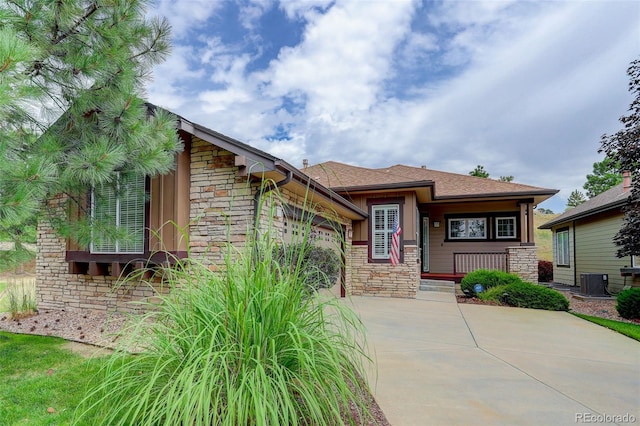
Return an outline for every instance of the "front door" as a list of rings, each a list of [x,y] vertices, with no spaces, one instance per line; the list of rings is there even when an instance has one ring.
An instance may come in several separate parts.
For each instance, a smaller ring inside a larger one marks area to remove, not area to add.
[[[423,216],[422,221],[422,272],[429,272],[429,216]]]

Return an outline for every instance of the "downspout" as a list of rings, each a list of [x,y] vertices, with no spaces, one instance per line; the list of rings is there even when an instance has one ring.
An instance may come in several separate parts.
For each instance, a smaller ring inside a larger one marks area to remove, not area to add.
[[[577,275],[577,263],[576,242],[576,224],[575,219],[572,223],[573,248],[572,253],[573,251],[573,257],[574,279],[574,287],[575,285],[579,286],[580,284],[577,280],[578,276]],[[571,259],[571,254],[570,257]]]

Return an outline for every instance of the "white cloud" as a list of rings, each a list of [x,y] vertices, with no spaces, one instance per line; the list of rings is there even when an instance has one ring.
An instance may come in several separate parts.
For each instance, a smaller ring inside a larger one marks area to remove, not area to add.
[[[201,32],[196,39],[184,39],[151,88],[151,98],[158,97],[192,120],[247,142],[299,166],[304,157],[315,163],[331,159],[371,167],[401,163],[465,173],[482,163],[492,176],[513,175],[518,182],[563,190],[556,203],[559,207],[573,189],[581,187],[594,162],[603,158],[597,151],[600,134],[619,129],[617,119],[628,107],[626,67],[640,53],[640,2],[452,2],[419,4],[414,2],[287,1],[273,5],[267,0],[242,3],[239,26],[249,32],[243,37],[252,41],[251,53],[239,42],[223,41],[224,28]],[[268,43],[269,32],[259,27],[261,15],[277,6],[301,26],[301,43],[281,49],[267,66],[253,67],[262,54],[260,42]],[[194,14],[166,0],[179,24]],[[270,137],[279,131],[285,132],[281,141]],[[195,26],[207,27],[204,20],[194,18]],[[404,79],[404,70],[414,73],[411,80]],[[202,16],[211,16],[215,9],[207,9]]]
[[[156,0],[154,4],[153,9],[149,11],[151,15],[163,16],[168,19],[172,27],[172,34],[175,38],[180,39],[187,36],[190,31],[196,31],[206,24],[207,20],[212,16],[223,6],[223,2],[208,0],[191,0],[187,1],[173,0]]]
[[[409,2],[378,2],[335,4],[325,15],[319,15],[307,25],[303,42],[296,47],[283,49],[266,76],[270,82],[266,93],[272,96],[283,96],[300,91],[308,96],[307,113],[316,119],[323,117],[330,126],[341,120],[341,114],[347,114],[351,111],[365,110],[374,104],[383,82],[390,70],[392,54],[397,43],[405,36],[411,16],[412,6]]]

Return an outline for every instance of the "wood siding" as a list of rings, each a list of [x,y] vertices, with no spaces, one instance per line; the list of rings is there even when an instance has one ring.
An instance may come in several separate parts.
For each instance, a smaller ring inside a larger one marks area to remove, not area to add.
[[[570,285],[580,286],[580,274],[591,273],[597,273],[608,274],[609,285],[612,292],[620,291],[624,285],[640,286],[640,278],[633,279],[629,277],[625,279],[620,273],[620,268],[632,265],[630,256],[620,258],[616,256],[617,248],[613,242],[613,238],[622,226],[623,214],[619,211],[604,213],[553,228],[554,282]],[[555,237],[558,229],[565,229],[569,225],[569,239],[570,267],[558,267],[556,263],[557,242]]]
[[[454,253],[465,252],[504,252],[507,247],[519,245],[519,242],[482,240],[476,241],[447,241],[447,227],[445,215],[456,214],[490,213],[511,212],[521,211],[516,201],[502,201],[498,202],[441,204],[432,204],[422,208],[422,214],[428,214],[430,219],[429,240],[430,267],[429,272],[434,273],[453,273]],[[437,229],[433,225],[433,221],[439,221],[440,225]],[[522,221],[518,234],[522,236]]]
[[[605,214],[586,220],[576,222],[575,235],[576,240],[575,249],[577,285],[580,283],[580,274],[587,273],[605,273],[609,275],[609,286],[616,292],[621,290],[626,282],[620,273],[620,268],[632,265],[630,256],[620,258],[616,257],[617,247],[613,242],[613,238],[619,230],[622,225],[623,216],[619,211],[612,214]],[[632,278],[627,278],[626,284],[631,286]]]
[[[553,260],[553,273],[554,277],[553,281],[559,283],[569,285],[578,285],[580,284],[575,282],[575,255],[573,247],[574,247],[574,236],[573,227],[569,226],[568,232],[569,240],[569,266],[558,266],[557,261],[557,249],[558,251],[556,234],[559,229],[566,229],[566,224],[561,227],[556,227],[552,228]]]
[[[183,251],[187,250],[185,237],[178,228],[188,231],[190,198],[189,194],[190,176],[189,154],[188,147],[176,157],[176,169],[168,174],[156,177],[151,180],[149,221],[150,233],[150,240],[149,247],[150,251]]]
[[[387,192],[353,196],[351,200],[356,206],[365,211],[368,211],[368,207],[367,200],[374,199],[391,199],[404,198],[404,203],[402,206],[402,220],[401,225],[403,233],[402,236],[403,240],[415,241],[418,230],[416,227],[418,222],[417,211],[417,204],[415,193],[411,192]],[[353,240],[363,242],[369,240],[369,220],[354,222],[353,235]]]

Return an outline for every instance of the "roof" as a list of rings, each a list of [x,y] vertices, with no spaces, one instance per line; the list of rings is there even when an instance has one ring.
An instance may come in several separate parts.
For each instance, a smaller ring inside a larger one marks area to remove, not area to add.
[[[587,217],[624,206],[632,192],[623,190],[624,183],[620,183],[606,191],[584,202],[573,208],[566,211],[550,221],[540,226],[539,229],[550,229],[554,226],[567,222]]]
[[[433,189],[433,200],[453,200],[463,198],[512,197],[536,197],[536,202],[540,202],[556,194],[558,190],[538,187],[511,182],[506,182],[497,180],[403,165],[395,165],[387,168],[371,169],[330,161],[302,169],[305,173],[315,180],[337,192],[354,192],[379,188],[394,188],[398,189],[419,186],[431,185]]]
[[[368,214],[334,191],[323,185],[286,162],[270,154],[203,126],[189,121],[178,115],[178,128],[203,140],[235,154],[241,158],[246,172],[255,176],[265,178],[271,178],[271,173],[276,172],[284,178],[279,182],[284,186],[304,196],[308,194],[315,200],[319,197],[325,201],[319,204],[329,205],[338,212],[351,219],[360,220],[367,218]]]

